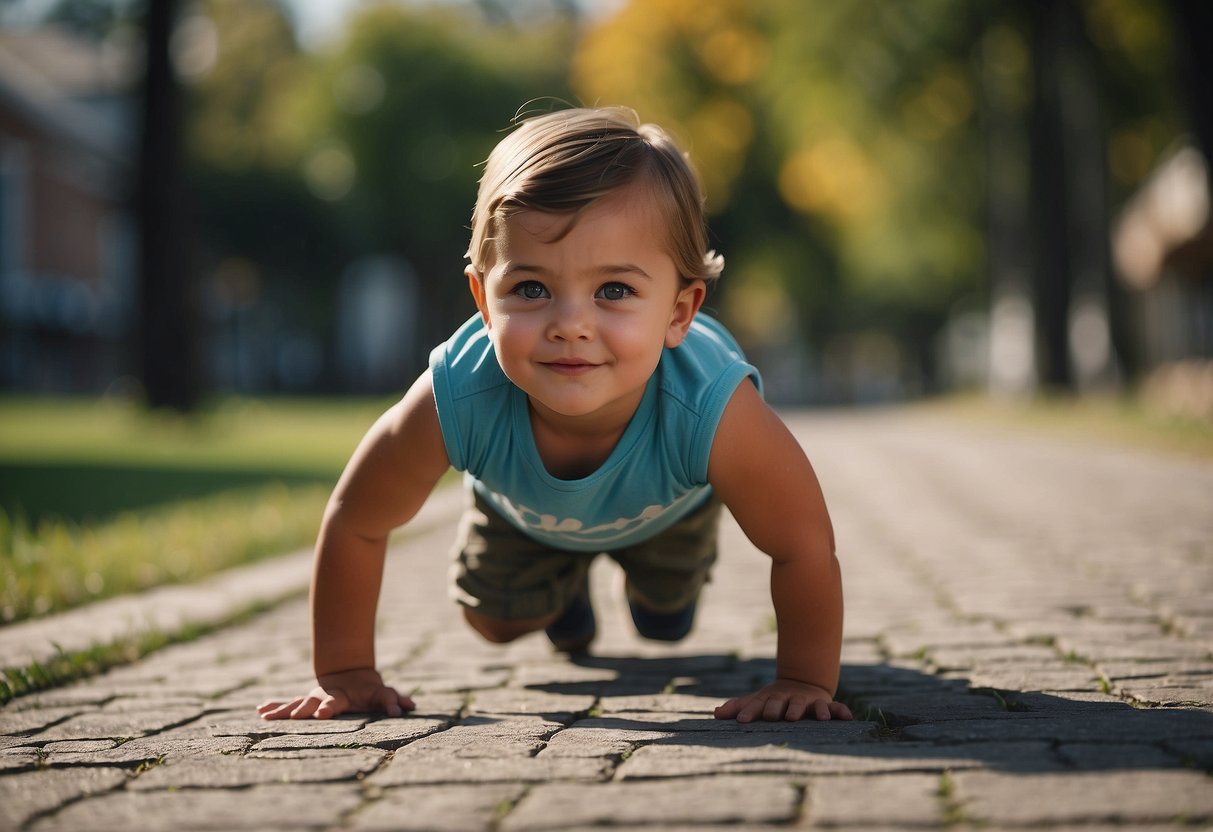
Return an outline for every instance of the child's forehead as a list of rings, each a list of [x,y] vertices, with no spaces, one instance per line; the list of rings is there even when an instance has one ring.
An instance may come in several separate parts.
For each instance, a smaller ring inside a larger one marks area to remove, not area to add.
[[[585,223],[598,223],[607,220],[624,223],[649,232],[660,231],[663,237],[668,235],[669,219],[653,186],[647,183],[637,181],[612,190],[588,202],[575,211],[547,210],[541,207],[515,209],[505,214],[503,225],[511,224],[533,235],[552,235],[552,240],[558,240]]]
[[[505,217],[501,230],[506,238],[520,234],[541,243],[558,244],[574,235],[579,239],[605,234],[639,243],[650,243],[665,248],[669,236],[664,215],[653,198],[637,189],[627,188],[613,191],[589,203],[578,211],[552,212],[536,209],[516,211]]]

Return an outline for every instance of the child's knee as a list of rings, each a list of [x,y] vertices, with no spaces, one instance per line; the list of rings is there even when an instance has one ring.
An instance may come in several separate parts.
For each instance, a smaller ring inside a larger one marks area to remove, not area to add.
[[[542,618],[511,620],[493,618],[477,613],[465,606],[463,612],[466,621],[476,632],[488,641],[495,644],[506,644],[528,634],[542,629],[552,622],[556,616],[547,616]]]

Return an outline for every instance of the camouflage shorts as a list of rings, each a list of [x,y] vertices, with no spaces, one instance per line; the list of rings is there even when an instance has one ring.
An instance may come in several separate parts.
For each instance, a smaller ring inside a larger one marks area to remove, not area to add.
[[[466,509],[461,522],[451,570],[451,594],[457,602],[491,618],[512,620],[544,617],[562,611],[580,590],[595,554],[565,551],[546,546],[517,529],[476,493],[472,491],[472,504]],[[697,598],[717,557],[717,538],[721,505],[715,496],[669,528],[641,544],[607,552],[626,572],[628,597],[659,613],[679,610]]]

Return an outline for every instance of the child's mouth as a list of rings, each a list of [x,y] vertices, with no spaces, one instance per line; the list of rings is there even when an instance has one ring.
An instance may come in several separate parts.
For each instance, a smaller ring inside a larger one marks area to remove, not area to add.
[[[584,374],[599,366],[590,362],[578,359],[562,359],[557,361],[547,362],[542,362],[543,366],[554,372],[562,375],[575,376]]]

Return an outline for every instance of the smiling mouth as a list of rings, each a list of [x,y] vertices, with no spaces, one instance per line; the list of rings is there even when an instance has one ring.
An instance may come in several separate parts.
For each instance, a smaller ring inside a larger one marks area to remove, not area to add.
[[[542,366],[550,370],[559,374],[571,376],[582,375],[600,366],[583,360],[571,359],[548,362],[541,362]]]

